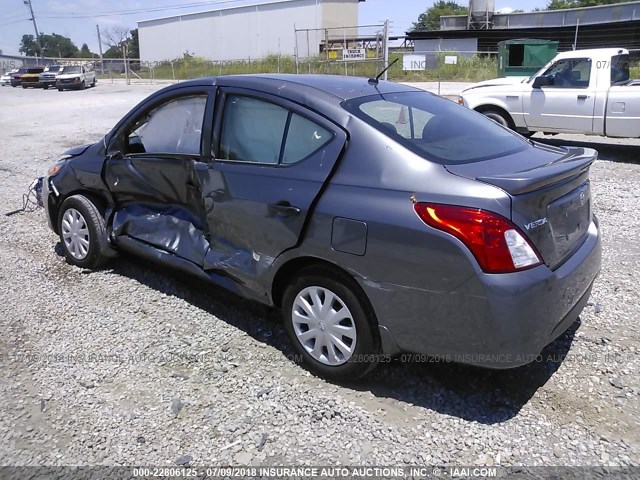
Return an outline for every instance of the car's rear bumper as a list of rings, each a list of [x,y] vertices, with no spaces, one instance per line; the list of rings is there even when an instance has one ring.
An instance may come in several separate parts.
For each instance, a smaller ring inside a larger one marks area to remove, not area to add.
[[[586,239],[578,251],[554,272],[545,266],[510,274],[478,274],[451,292],[428,292],[418,288],[360,282],[376,312],[380,325],[384,327],[393,341],[387,343],[401,351],[433,355],[451,361],[493,368],[510,368],[529,363],[537,358],[543,348],[563,333],[578,317],[588,300],[593,284],[601,265],[601,241],[597,221],[591,225]]]

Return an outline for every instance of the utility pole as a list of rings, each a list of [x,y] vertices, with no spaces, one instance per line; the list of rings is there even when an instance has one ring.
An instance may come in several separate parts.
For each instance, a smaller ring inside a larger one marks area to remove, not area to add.
[[[32,20],[34,27],[36,38],[37,44],[40,52],[40,56],[43,60],[44,58],[40,36],[38,30],[35,16],[33,10],[31,2],[31,0],[23,0],[24,4],[28,6],[30,11],[31,16],[30,20]]]
[[[387,69],[389,62],[389,20],[385,20],[384,25],[383,54],[384,62],[384,68]],[[388,70],[385,70],[384,76],[384,80],[387,81],[388,79]]]
[[[99,50],[100,60],[101,70],[101,74],[104,75],[103,50],[102,52],[101,36],[99,26],[100,25],[96,25],[98,41],[99,43]]]

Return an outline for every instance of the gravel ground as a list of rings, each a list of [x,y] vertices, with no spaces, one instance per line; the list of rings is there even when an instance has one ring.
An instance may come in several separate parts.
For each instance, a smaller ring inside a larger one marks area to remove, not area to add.
[[[311,376],[289,359],[292,353],[277,313],[187,277],[124,256],[100,272],[85,271],[65,264],[56,236],[48,230],[43,210],[0,218],[0,460],[9,465],[173,465],[180,464],[287,465],[298,464],[399,465],[408,464],[507,465],[640,465],[640,336],[638,328],[640,268],[640,164],[634,163],[640,151],[640,141],[565,136],[539,139],[557,144],[572,143],[596,147],[602,154],[591,170],[595,205],[604,233],[604,265],[587,308],[568,332],[544,350],[542,361],[512,371],[490,371],[456,365],[394,362],[381,366],[370,378],[355,384],[336,385]],[[128,86],[107,83],[86,91],[68,92],[0,88],[0,203],[4,212],[19,208],[25,188],[70,146],[97,141],[134,104],[159,87],[147,85]]]

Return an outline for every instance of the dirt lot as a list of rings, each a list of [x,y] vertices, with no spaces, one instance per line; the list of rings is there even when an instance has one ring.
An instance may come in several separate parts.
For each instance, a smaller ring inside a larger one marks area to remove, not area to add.
[[[489,371],[455,365],[393,362],[378,369],[373,376],[357,384],[333,385],[310,375],[287,358],[292,354],[276,312],[233,297],[220,289],[123,256],[102,271],[90,272],[66,265],[42,210],[0,218],[0,456],[3,464],[71,465],[281,464],[348,465],[640,465],[640,343],[638,286],[640,281],[640,141],[590,139],[583,136],[534,138],[555,144],[589,145],[600,150],[600,159],[591,170],[595,207],[603,229],[604,265],[587,308],[567,333],[544,350],[542,361],[510,371]],[[159,86],[100,84],[94,89],[66,92],[0,88],[0,204],[4,213],[18,208],[29,184],[69,147],[97,141],[132,106]]]

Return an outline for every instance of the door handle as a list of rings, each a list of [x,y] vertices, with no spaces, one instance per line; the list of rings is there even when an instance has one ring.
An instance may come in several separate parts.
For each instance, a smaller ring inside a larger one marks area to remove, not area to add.
[[[577,98],[579,100],[585,100],[589,98],[589,96],[587,95],[578,95]]]
[[[282,201],[275,204],[271,204],[270,207],[272,209],[278,214],[286,217],[299,214],[302,210],[300,208],[293,206],[287,201]]]

